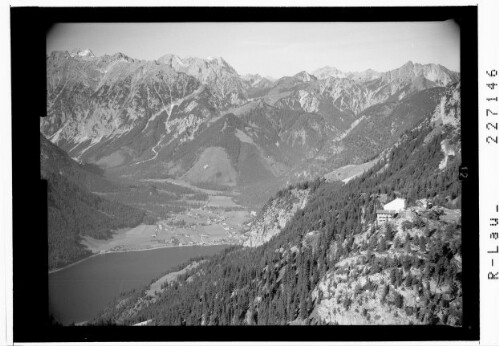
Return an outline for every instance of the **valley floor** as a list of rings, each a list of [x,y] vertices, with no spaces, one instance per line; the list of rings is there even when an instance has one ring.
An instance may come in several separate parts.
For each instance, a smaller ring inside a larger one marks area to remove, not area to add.
[[[117,230],[111,239],[103,240],[84,236],[82,243],[95,254],[100,254],[112,252],[122,252],[147,250],[168,247],[180,246],[238,244],[242,243],[244,230],[251,219],[251,211],[233,202],[234,193],[217,191],[199,188],[177,180],[166,179],[167,182],[207,194],[208,199],[200,204],[193,204],[184,211],[175,213],[158,221],[153,225],[140,225],[136,227]],[[158,183],[160,180],[149,180],[146,182]]]

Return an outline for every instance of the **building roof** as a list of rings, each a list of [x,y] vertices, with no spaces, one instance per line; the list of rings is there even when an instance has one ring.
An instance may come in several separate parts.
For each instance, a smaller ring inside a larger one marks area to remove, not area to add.
[[[406,208],[406,200],[401,198],[397,198],[392,201],[384,205],[383,208],[386,210],[394,210],[398,211],[402,210]]]

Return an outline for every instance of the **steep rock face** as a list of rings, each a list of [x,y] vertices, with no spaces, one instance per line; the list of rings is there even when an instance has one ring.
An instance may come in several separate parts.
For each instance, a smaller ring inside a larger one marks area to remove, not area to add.
[[[461,132],[461,111],[460,82],[454,88],[450,88],[446,90],[445,94],[441,97],[439,105],[435,109],[431,117],[431,121],[435,127],[435,130],[428,136],[427,140],[431,140],[432,137],[440,133],[446,134],[446,138],[443,139],[440,144],[444,157],[440,163],[439,169],[443,170],[447,169],[450,161],[457,156],[461,156],[461,148],[460,144]]]
[[[446,90],[445,94],[441,96],[439,107],[437,107],[433,113],[432,118],[432,122],[446,126],[460,132],[460,127],[461,111],[460,102],[461,98],[460,93],[460,82],[454,88],[450,88]]]
[[[191,57],[183,59],[175,55],[169,54],[158,59],[159,62],[173,68],[175,71],[182,72],[194,77],[202,83],[209,86],[213,94],[217,99],[217,106],[222,107],[237,104],[241,104],[246,98],[245,87],[243,82],[233,67],[228,64],[222,57],[209,57],[205,59]]]
[[[284,229],[288,221],[293,217],[295,213],[306,205],[308,199],[309,191],[308,189],[302,190],[294,188],[294,189],[285,191],[267,203],[262,210],[260,214],[252,224],[248,233],[246,233],[247,238],[243,244],[245,246],[256,247],[268,242],[271,238],[275,236]]]
[[[383,73],[370,70],[358,73],[344,73],[334,68],[326,67],[313,72],[318,74],[319,81],[305,72],[301,72],[293,77],[286,77],[277,82],[276,87],[279,91],[279,95],[276,91],[272,92],[281,96],[279,106],[294,109],[300,108],[305,111],[320,112],[321,108],[325,108],[326,114],[331,106],[343,112],[352,112],[357,115],[364,110],[376,104],[397,101],[423,90],[435,87],[442,87],[456,83],[459,79],[459,74],[451,71],[440,65],[431,64],[423,65],[410,62],[397,69]]]
[[[168,117],[177,103],[200,89],[200,83],[194,78],[178,73],[164,65],[132,60],[121,54],[99,58],[93,58],[89,61],[76,57],[72,58],[66,53],[55,52],[47,60],[47,88],[48,92],[47,117],[41,119],[41,132],[75,158],[97,162],[98,157],[93,157],[88,150],[95,146],[101,157],[106,154],[106,141],[111,142],[123,137],[136,137],[132,134],[147,129],[158,116]],[[133,155],[140,156],[141,144],[152,139],[148,134],[139,138],[134,138],[128,147]],[[116,145],[107,149],[112,150]]]
[[[329,137],[314,157],[297,166],[287,174],[287,183],[293,183],[302,179],[312,179],[319,175],[324,175],[338,168],[352,164],[360,165],[372,160],[381,152],[395,143],[402,134],[426,119],[430,119],[441,102],[442,96],[454,89],[453,85],[446,88],[432,88],[418,92],[399,101],[381,103],[368,108],[359,114],[357,119],[335,136]]]

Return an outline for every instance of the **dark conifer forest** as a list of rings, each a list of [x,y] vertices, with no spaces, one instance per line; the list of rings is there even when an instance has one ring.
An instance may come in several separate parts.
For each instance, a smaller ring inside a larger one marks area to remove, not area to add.
[[[48,229],[49,269],[56,269],[84,258],[93,254],[81,242],[83,236],[89,236],[96,239],[107,239],[111,237],[112,231],[121,228],[138,226],[143,220],[145,215],[144,211],[113,201],[105,199],[91,192],[88,188],[97,188],[107,190],[117,189],[116,187],[101,176],[101,171],[93,165],[86,164],[80,165],[69,158],[65,152],[58,148],[40,134],[40,141],[42,153],[42,166],[41,175],[47,182]]]

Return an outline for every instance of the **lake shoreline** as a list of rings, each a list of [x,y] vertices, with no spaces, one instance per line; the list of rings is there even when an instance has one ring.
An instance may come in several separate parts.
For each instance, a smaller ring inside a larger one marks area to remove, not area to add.
[[[211,256],[221,252],[228,245],[213,245],[211,246],[172,246],[153,248],[132,249],[136,251],[117,251],[107,252],[108,256],[99,256],[107,253],[93,254],[93,259],[80,261],[77,265],[73,264],[48,276],[49,280],[49,313],[53,314],[54,319],[63,325],[76,324],[81,324],[98,316],[100,312],[122,293],[136,290],[140,291],[178,266],[184,267],[192,262],[193,258]]]
[[[122,253],[139,252],[169,248],[181,248],[198,247],[221,246],[234,246],[237,244],[193,244],[191,245],[168,245],[155,247],[151,248],[135,249],[109,250],[105,250],[98,253],[94,253],[89,256],[79,260],[78,261],[67,265],[61,268],[53,269],[48,272],[49,275],[69,268],[76,265],[88,260],[94,257],[101,255],[117,253]]]

